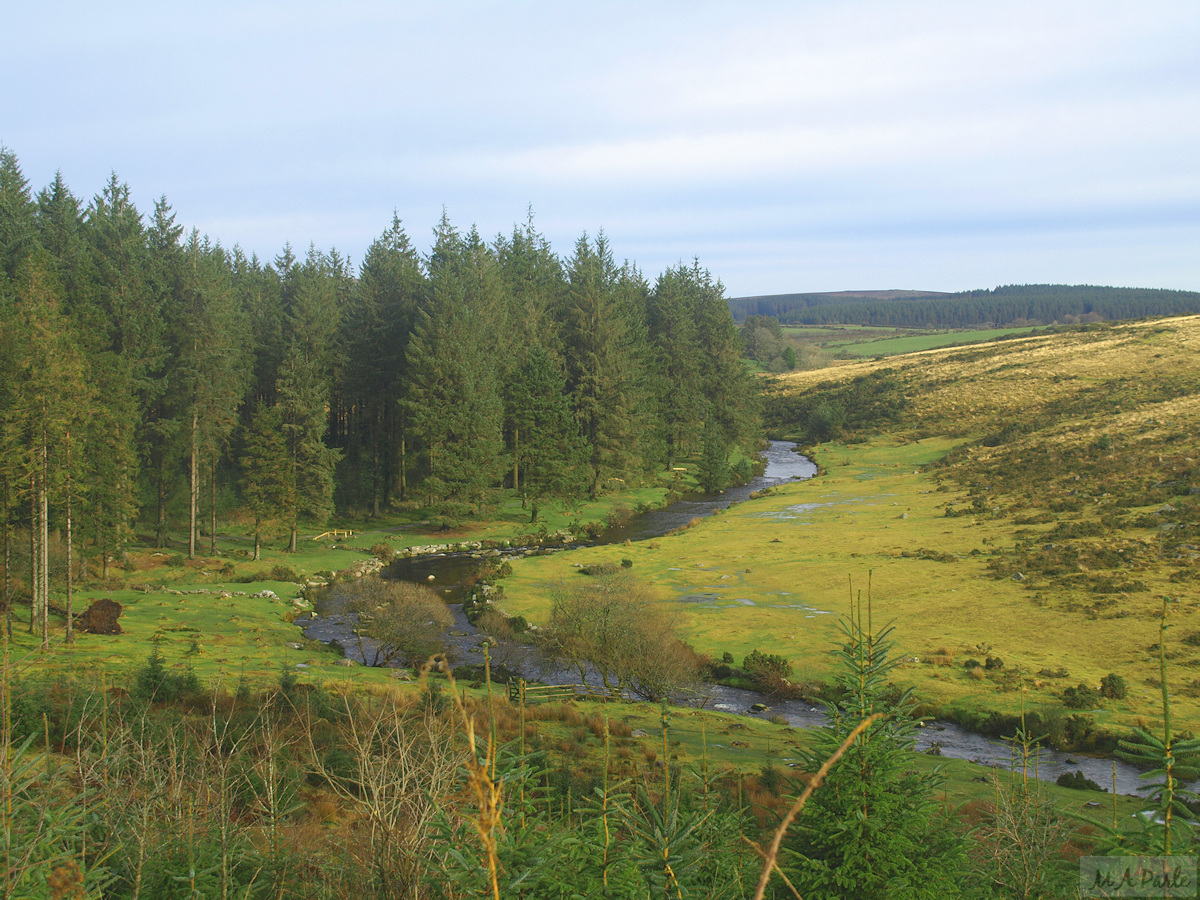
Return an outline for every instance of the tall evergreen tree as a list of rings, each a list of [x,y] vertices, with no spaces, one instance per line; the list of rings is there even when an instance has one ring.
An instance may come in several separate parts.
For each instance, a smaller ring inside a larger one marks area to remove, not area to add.
[[[84,233],[84,216],[80,200],[67,187],[61,173],[57,171],[54,181],[37,194],[37,211],[35,221],[40,245],[50,254],[64,298],[64,311],[76,311],[91,293],[94,276],[89,246]]]
[[[10,364],[9,402],[4,412],[5,446],[17,454],[19,479],[27,486],[31,516],[30,631],[40,630],[43,647],[48,647],[50,571],[50,519],[52,499],[65,498],[69,458],[64,453],[72,433],[88,415],[92,398],[86,364],[69,321],[62,315],[51,266],[43,251],[38,250],[26,259],[17,274],[14,308],[5,323],[6,339],[1,343],[16,353]]]
[[[566,391],[565,375],[561,364],[539,343],[525,350],[521,363],[506,386],[505,392],[513,426],[514,488],[532,503],[530,523],[537,523],[541,503],[547,498],[569,499],[581,495],[586,484],[582,469],[584,445]]]
[[[338,453],[325,444],[327,422],[326,411],[330,388],[321,371],[319,362],[306,357],[300,346],[293,346],[286,355],[277,379],[279,422],[286,440],[291,468],[291,483],[294,487],[294,505],[286,511],[290,534],[288,550],[296,552],[298,524],[302,520],[324,525],[333,510],[333,479]]]
[[[237,410],[244,395],[249,375],[249,360],[244,339],[246,328],[230,282],[230,271],[223,251],[209,246],[193,230],[183,254],[181,289],[174,332],[178,341],[175,386],[182,422],[181,434],[186,436],[186,456],[189,462],[189,558],[195,557],[201,465],[209,470],[212,514],[211,531],[215,532],[215,469],[237,422]],[[215,545],[215,533],[210,538]]]
[[[898,662],[891,658],[890,626],[877,632],[872,629],[868,602],[867,622],[864,626],[861,607],[842,626],[844,642],[838,653],[840,668],[836,681],[843,699],[826,703],[830,723],[817,730],[813,744],[802,756],[808,771],[817,771],[862,720],[881,712],[886,717],[859,736],[819,789],[813,793],[795,831],[784,870],[802,896],[880,900],[896,898],[942,898],[956,894],[964,859],[961,839],[943,820],[933,796],[942,776],[912,771],[911,760],[918,725],[911,691],[896,691],[886,680]]]
[[[146,231],[126,185],[114,175],[87,208],[84,232],[89,248],[90,290],[71,301],[73,314],[87,337],[92,379],[104,403],[92,418],[85,452],[87,477],[83,499],[105,574],[110,560],[123,554],[137,508],[138,450],[144,443],[143,425],[147,420],[147,410],[166,387],[160,376],[166,355],[161,297],[150,290]]]
[[[487,502],[487,496],[504,469],[501,402],[489,345],[495,333],[495,315],[498,302],[498,284],[495,263],[474,233],[465,241],[443,216],[429,262],[430,290],[428,305],[418,312],[416,327],[405,356],[410,375],[404,407],[414,433],[423,441],[427,473],[421,488],[431,502],[438,502],[446,515],[456,518]]]
[[[702,371],[710,362],[701,355],[696,326],[699,299],[689,272],[679,266],[660,275],[648,300],[648,326],[657,356],[656,376],[660,408],[659,419],[663,426],[667,455],[666,464],[671,466],[679,455],[687,455],[699,434],[703,417],[704,398],[701,381]]]
[[[345,357],[338,388],[338,403],[349,423],[343,442],[353,478],[359,482],[368,481],[371,515],[379,515],[381,502],[386,505],[394,489],[403,499],[407,489],[405,466],[407,444],[400,402],[407,373],[406,353],[417,310],[425,295],[425,282],[419,257],[396,215],[389,229],[372,243],[366,254],[359,277],[342,316],[340,342]],[[359,490],[349,491],[350,498],[358,500]]]
[[[0,279],[11,280],[15,278],[19,268],[38,243],[34,220],[35,206],[30,191],[29,184],[22,171],[15,154],[6,147],[0,146]]]
[[[568,379],[574,409],[586,443],[589,468],[589,492],[594,498],[607,478],[627,476],[637,469],[638,419],[635,402],[639,378],[644,377],[631,340],[631,324],[624,314],[616,288],[619,275],[602,233],[593,246],[585,234],[577,241],[574,255],[567,266],[569,289],[561,313]]]
[[[296,474],[280,417],[280,408],[262,405],[254,414],[250,425],[246,430],[243,449],[239,459],[242,472],[241,486],[243,499],[254,518],[254,561],[260,560],[261,531],[265,525],[282,520],[292,523],[297,505],[296,488]]]
[[[183,227],[175,222],[175,215],[163,196],[156,202],[153,221],[148,231],[148,282],[151,291],[157,295],[166,321],[168,343],[172,350],[162,372],[163,389],[147,406],[143,432],[143,450],[155,497],[155,546],[161,548],[168,546],[167,504],[173,473],[169,470],[179,453],[175,441],[186,414],[180,403],[179,369],[183,361],[180,342],[186,342],[186,309],[183,279],[184,265],[180,243]]]
[[[760,408],[758,386],[743,364],[743,348],[732,318],[723,284],[707,270],[701,270],[697,259],[690,270],[690,278],[696,290],[695,315],[700,358],[704,361],[701,367],[701,392],[711,406],[711,410],[720,426],[727,445],[736,445],[746,452],[752,451],[761,434]]]

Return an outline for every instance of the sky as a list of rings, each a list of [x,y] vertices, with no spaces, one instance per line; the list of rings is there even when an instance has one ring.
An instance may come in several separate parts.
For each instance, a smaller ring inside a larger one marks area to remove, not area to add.
[[[98,3],[6,0],[0,32],[0,143],[15,153],[35,192],[61,172],[75,194],[88,202],[116,172],[145,214],[164,194],[183,225],[270,261],[282,247],[336,249],[356,263],[397,213],[417,246],[426,251],[444,208],[453,224],[493,238],[528,217],[564,256],[582,234],[604,230],[617,258],[633,260],[651,280],[668,267],[697,258],[736,296],[859,289],[959,290],[1045,282],[1200,290],[1200,3],[1193,1],[792,0],[788,2],[408,2],[393,0]]]

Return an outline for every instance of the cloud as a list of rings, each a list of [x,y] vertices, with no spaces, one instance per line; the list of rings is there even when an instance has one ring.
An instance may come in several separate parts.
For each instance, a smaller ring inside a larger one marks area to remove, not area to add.
[[[357,259],[397,208],[420,244],[445,202],[457,222],[478,222],[485,235],[507,230],[530,202],[561,252],[583,228],[606,227],[619,255],[637,258],[649,272],[699,252],[735,293],[806,290],[810,279],[896,286],[899,276],[956,272],[965,285],[1028,280],[1033,271],[1068,281],[1168,277],[1200,289],[1200,261],[1187,245],[1200,218],[1199,5],[1183,0],[1139,3],[1057,0],[962,4],[959,0],[729,3],[370,2],[316,3],[25,3],[8,12],[0,44],[0,79],[22,88],[0,94],[0,138],[17,153],[36,187],[60,169],[77,192],[89,197],[114,169],[129,182],[142,209],[165,192],[187,223],[270,258],[282,243],[336,245]]]

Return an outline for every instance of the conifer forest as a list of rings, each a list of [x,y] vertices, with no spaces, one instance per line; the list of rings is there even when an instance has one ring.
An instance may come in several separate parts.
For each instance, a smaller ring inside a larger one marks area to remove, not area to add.
[[[75,195],[61,174],[43,188],[29,184],[15,152],[0,147],[0,515],[3,562],[0,685],[0,899],[81,898],[670,898],[1055,898],[1084,896],[1083,861],[1142,856],[1193,880],[1200,740],[1172,714],[1171,665],[1190,668],[1200,636],[1168,637],[1169,600],[1129,601],[1146,583],[1120,580],[1126,632],[1152,627],[1158,643],[1137,648],[1138,681],[1110,671],[1095,690],[1087,623],[1113,619],[1118,600],[1074,602],[1085,577],[1030,561],[1044,538],[1022,530],[1008,549],[1003,476],[982,470],[988,455],[1086,415],[1064,400],[1017,428],[1029,391],[993,441],[989,388],[962,391],[940,370],[844,367],[841,383],[805,371],[781,322],[758,315],[739,331],[721,280],[693,258],[651,277],[620,257],[603,230],[556,250],[528,215],[508,233],[487,237],[442,215],[426,240],[396,213],[358,262],[333,249],[284,245],[269,261],[182,224],[165,197],[143,210],[115,173],[91,199]],[[976,608],[933,637],[949,612],[910,614],[933,583],[987,565],[992,604],[1018,620],[1071,614],[1071,656],[1039,670],[1025,644],[1000,657],[1004,629],[985,633]],[[1109,753],[1153,776],[1142,797],[1116,796],[1083,774],[1049,785],[1033,775],[1039,747]],[[737,484],[751,513],[722,508],[649,539],[563,549],[686,496],[713,496]],[[925,721],[955,716],[965,730],[1002,732],[1013,766],[988,768],[915,748]],[[1172,541],[1194,540],[1200,507],[1195,460],[1156,445],[1155,504],[1171,502]],[[1070,486],[1019,459],[1028,486],[1018,525],[1054,524],[1057,543],[1110,534],[1024,508],[1056,490],[1056,514],[1086,514],[1075,461]],[[830,497],[801,503],[799,477],[757,491],[765,419],[771,437],[800,441]],[[424,555],[471,560],[460,617],[433,573],[401,582],[390,566]],[[1121,375],[1131,406],[1191,403],[1194,376],[1177,373],[1150,386]],[[526,682],[517,657],[529,647],[579,673],[567,685]],[[1029,338],[1070,341],[1082,360],[1120,329],[1090,323]],[[1109,480],[1096,503],[1119,492],[1113,439],[1088,434],[1087,455]],[[333,607],[354,621],[343,642],[312,638],[301,627]],[[896,623],[873,607],[871,565],[892,565]],[[1173,365],[1178,322],[1131,338]],[[738,716],[710,701],[716,684],[763,699]],[[1108,516],[1104,528],[1159,528],[1166,505],[1153,514]],[[820,723],[800,729],[767,704],[802,701]],[[943,359],[988,368],[1001,351],[982,344]],[[1170,544],[1171,586],[1195,579],[1182,544]],[[446,636],[476,638],[483,662],[460,665]],[[1148,541],[1117,561],[1153,581]],[[831,302],[800,322],[859,321]],[[815,509],[866,504],[809,530]],[[942,325],[945,299],[920,307]],[[872,491],[888,497],[888,509],[865,509]],[[829,609],[800,604],[809,586]],[[751,353],[754,328],[773,353]],[[742,314],[788,311],[743,304]]]

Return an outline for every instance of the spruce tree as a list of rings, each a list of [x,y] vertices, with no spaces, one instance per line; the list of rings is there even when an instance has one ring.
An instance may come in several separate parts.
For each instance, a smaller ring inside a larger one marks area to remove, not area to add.
[[[45,252],[38,249],[22,262],[15,285],[15,303],[5,329],[10,335],[5,342],[15,353],[10,362],[9,406],[4,410],[6,443],[17,455],[16,475],[28,492],[30,513],[31,585],[31,631],[40,630],[43,646],[48,646],[50,567],[50,518],[53,503],[65,500],[69,459],[65,453],[72,430],[79,430],[89,414],[93,397],[86,364],[70,322],[61,313],[55,280]]]
[[[863,719],[880,712],[887,716],[859,736],[811,799],[793,830],[785,872],[803,897],[891,900],[950,897],[957,891],[963,851],[959,838],[944,820],[933,797],[942,777],[913,771],[911,757],[918,727],[911,691],[899,691],[886,680],[898,662],[891,658],[891,626],[873,632],[868,604],[867,621],[864,626],[861,606],[842,625],[844,642],[838,653],[840,668],[836,681],[843,699],[826,703],[829,723],[817,731],[812,747],[802,755],[807,770],[815,772]]]
[[[576,243],[575,253],[567,267],[569,289],[560,313],[567,365],[568,387],[587,449],[589,469],[589,494],[595,497],[606,479],[634,474],[641,460],[637,451],[643,422],[637,406],[643,373],[633,339],[635,326],[627,313],[636,298],[633,282],[621,278],[602,233],[593,246],[585,233]]]
[[[13,280],[19,268],[38,244],[34,216],[36,208],[31,195],[29,185],[13,152],[0,144],[0,278]]]
[[[535,344],[525,351],[521,362],[506,386],[506,399],[513,431],[514,487],[532,503],[530,522],[537,524],[541,502],[548,498],[567,499],[582,495],[586,483],[582,469],[584,446],[565,391],[565,376],[561,365],[543,345]]]
[[[173,385],[182,422],[180,430],[189,472],[189,558],[195,557],[201,469],[209,472],[210,492],[215,501],[215,469],[237,422],[237,410],[243,398],[249,375],[244,319],[232,287],[229,267],[223,251],[210,245],[193,230],[183,254],[181,279],[174,332],[177,341]],[[215,502],[212,503],[211,542],[215,545]]]
[[[427,305],[418,312],[416,326],[405,357],[411,375],[403,405],[413,431],[423,442],[427,473],[421,488],[431,502],[437,503],[445,515],[454,520],[486,504],[505,467],[502,427],[503,412],[496,372],[497,364],[492,344],[498,327],[499,287],[495,263],[474,233],[464,241],[444,215],[429,262],[430,291]]]
[[[307,358],[299,346],[293,346],[285,357],[277,380],[279,420],[287,445],[295,502],[288,511],[289,551],[296,552],[298,524],[302,520],[324,525],[333,511],[334,470],[339,454],[325,443],[329,384],[322,376],[318,362]]]
[[[656,371],[660,409],[659,419],[663,426],[667,453],[666,464],[671,467],[679,456],[686,456],[699,435],[703,408],[701,374],[710,362],[701,355],[696,326],[699,299],[689,271],[681,266],[660,275],[649,298],[648,309],[649,332],[654,343],[658,366]]]
[[[239,461],[242,472],[241,486],[243,500],[254,518],[254,561],[260,560],[261,529],[266,525],[281,521],[294,522],[296,505],[296,475],[277,408],[263,405],[256,410],[249,427],[245,430],[244,445]]]
[[[348,422],[343,442],[354,484],[347,493],[354,502],[368,496],[371,515],[379,516],[381,504],[387,505],[394,490],[403,498],[408,485],[404,469],[406,442],[400,403],[407,374],[406,353],[417,310],[425,295],[426,285],[420,259],[397,216],[393,216],[391,227],[368,247],[359,277],[341,317],[339,341],[344,359],[337,387],[336,406]]]

